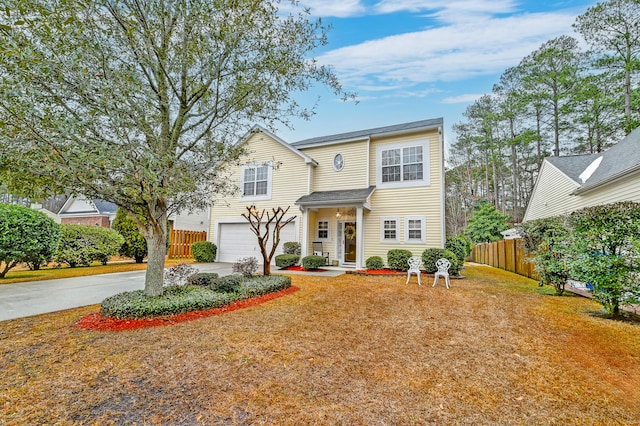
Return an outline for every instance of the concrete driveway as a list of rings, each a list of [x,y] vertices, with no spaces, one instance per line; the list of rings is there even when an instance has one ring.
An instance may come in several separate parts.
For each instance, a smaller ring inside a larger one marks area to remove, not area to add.
[[[7,320],[97,304],[107,297],[123,292],[144,289],[145,270],[71,278],[0,285],[0,321]],[[202,272],[215,272],[222,276],[232,274],[233,263],[208,263],[192,265]],[[341,268],[326,268],[330,270],[320,274],[312,272],[279,271],[274,267],[271,272],[276,274],[337,276],[343,274],[345,270]],[[259,271],[263,270],[260,264]]]
[[[100,303],[105,298],[121,292],[143,289],[145,271],[126,272],[106,274],[81,277],[0,285],[0,321],[36,315]],[[232,263],[209,263],[193,265],[203,272],[217,272],[220,276],[232,274]]]

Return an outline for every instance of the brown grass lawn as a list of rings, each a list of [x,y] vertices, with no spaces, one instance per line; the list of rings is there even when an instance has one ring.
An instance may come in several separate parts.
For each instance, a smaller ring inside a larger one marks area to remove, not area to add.
[[[4,278],[0,278],[0,285],[21,282],[26,282],[85,276],[119,272],[125,272],[141,270],[146,270],[147,262],[138,264],[131,260],[116,259],[116,262],[111,262],[106,265],[95,262],[90,267],[79,267],[71,268],[67,266],[55,267],[53,265],[37,270],[29,270],[23,265],[10,270]],[[164,262],[166,267],[174,266],[179,263],[194,263],[193,257],[188,259],[168,259]]]
[[[244,310],[170,326],[115,333],[77,330],[72,324],[81,316],[98,310],[96,306],[0,323],[0,424],[262,425],[448,425],[453,424],[594,425],[640,425],[640,326],[636,323],[608,320],[598,315],[599,305],[578,296],[558,297],[538,288],[534,281],[488,267],[467,266],[467,280],[452,281],[452,289],[404,283],[404,277],[373,277],[346,275],[336,278],[292,276],[300,292]]]

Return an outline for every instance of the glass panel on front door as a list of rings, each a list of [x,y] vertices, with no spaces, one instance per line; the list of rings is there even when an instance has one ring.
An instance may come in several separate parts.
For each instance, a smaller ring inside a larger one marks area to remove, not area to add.
[[[356,263],[356,222],[344,222],[343,240],[344,242],[344,262],[349,263]]]

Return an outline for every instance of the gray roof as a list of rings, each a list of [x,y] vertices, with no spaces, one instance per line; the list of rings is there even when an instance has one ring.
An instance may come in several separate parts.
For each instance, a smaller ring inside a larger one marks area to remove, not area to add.
[[[576,194],[580,194],[625,176],[636,171],[640,171],[640,128],[637,128],[616,144],[604,152],[599,153],[562,157],[549,157],[545,160],[552,164],[581,186],[573,192]],[[584,183],[579,176],[584,172],[586,168],[600,157],[602,157],[600,164]]]
[[[581,185],[582,183],[579,177],[582,172],[599,156],[603,153],[599,153],[597,154],[589,154],[566,156],[555,156],[546,158],[546,160],[560,170],[575,182]]]
[[[299,198],[295,203],[296,205],[307,206],[325,206],[336,205],[359,204],[364,204],[375,190],[376,186],[370,186],[367,188],[353,189],[347,190],[317,191]]]
[[[103,214],[112,213],[116,213],[117,209],[117,205],[111,202],[106,201],[97,199],[92,200],[97,209],[99,213]]]
[[[633,131],[618,143],[602,153],[603,159],[599,166],[584,184],[576,193],[581,193],[602,185],[629,174],[640,169],[640,127]],[[600,155],[596,154],[594,159]]]
[[[388,126],[350,132],[324,136],[307,139],[291,143],[292,146],[299,148],[345,142],[347,141],[364,139],[370,137],[402,133],[437,128],[443,126],[443,118],[436,118]]]

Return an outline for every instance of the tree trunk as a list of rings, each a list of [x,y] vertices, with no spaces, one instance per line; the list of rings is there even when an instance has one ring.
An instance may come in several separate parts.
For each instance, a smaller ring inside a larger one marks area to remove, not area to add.
[[[155,218],[154,222],[147,225],[144,234],[147,243],[148,253],[148,257],[147,268],[145,278],[145,296],[158,296],[163,294],[163,285],[165,258],[167,253],[167,224],[166,203],[162,200],[158,200],[153,207],[150,217]]]
[[[270,274],[270,262],[263,261],[263,275],[265,276],[269,276]]]

